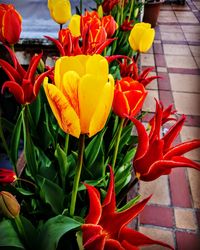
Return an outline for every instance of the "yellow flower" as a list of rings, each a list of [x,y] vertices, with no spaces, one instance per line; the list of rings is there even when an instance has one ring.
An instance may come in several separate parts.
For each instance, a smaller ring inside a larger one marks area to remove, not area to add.
[[[151,24],[142,22],[140,23],[135,24],[131,31],[129,38],[129,42],[131,47],[134,51],[145,52],[147,52],[150,48],[152,45],[155,35],[155,30],[151,28]]]
[[[54,21],[60,24],[63,24],[67,22],[71,17],[71,5],[69,0],[48,0],[48,6],[50,13],[51,16]]]
[[[80,55],[76,56],[70,57],[67,56],[59,58],[56,62],[55,67],[55,85],[51,84],[48,84],[48,78],[45,78],[44,83],[44,88],[48,101],[61,129],[67,133],[79,138],[80,134],[86,134],[90,137],[97,133],[104,127],[112,106],[114,87],[114,80],[112,75],[108,74],[108,63],[106,59],[100,55]]]
[[[69,24],[69,28],[73,36],[78,37],[81,35],[80,30],[80,25],[81,19],[80,15],[74,14],[71,18]]]
[[[9,218],[14,218],[18,216],[20,212],[20,206],[15,197],[10,193],[6,191],[1,191],[0,194],[0,212],[5,216]]]

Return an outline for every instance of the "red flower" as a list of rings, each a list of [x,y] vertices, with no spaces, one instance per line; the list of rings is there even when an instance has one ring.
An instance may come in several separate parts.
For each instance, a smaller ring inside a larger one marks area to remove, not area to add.
[[[164,111],[162,105],[156,102],[156,112],[155,116],[151,120],[151,129],[149,135],[147,133],[144,127],[141,122],[134,118],[130,118],[135,125],[137,129],[138,133],[138,146],[136,154],[133,161],[133,164],[137,177],[144,181],[151,181],[156,179],[162,175],[166,175],[170,174],[171,170],[178,167],[187,167],[196,169],[200,171],[200,164],[189,159],[183,156],[182,155],[196,148],[200,147],[200,141],[198,139],[181,143],[175,146],[171,146],[173,142],[180,132],[184,123],[185,119],[184,115],[171,127],[165,135],[161,138],[160,134],[161,130],[161,126],[165,123],[170,119],[169,115],[174,112],[171,105]]]
[[[130,20],[129,22],[127,17],[121,26],[120,29],[123,31],[128,31],[132,30],[133,26],[134,20]]]
[[[6,184],[13,183],[17,178],[15,172],[11,170],[3,168],[0,168],[0,184]]]
[[[119,0],[104,0],[102,4],[102,6],[104,13],[108,13],[107,14],[111,12],[115,5],[117,5],[119,2]]]
[[[102,22],[102,26],[105,28],[107,35],[109,38],[113,36],[115,32],[118,27],[117,23],[116,22],[112,16],[110,15],[106,16],[104,16],[101,21]]]
[[[2,95],[7,87],[8,88],[10,92],[14,95],[16,100],[21,104],[27,104],[33,102],[37,96],[39,92],[40,87],[43,81],[44,77],[48,75],[51,70],[45,72],[41,74],[36,76],[36,70],[42,56],[42,53],[38,55],[33,56],[30,63],[27,71],[25,71],[21,65],[19,63],[13,51],[7,47],[6,47],[8,50],[12,59],[14,67],[7,62],[1,59],[0,60],[0,65],[6,73],[10,80],[5,82],[2,87],[2,91],[1,89]]]
[[[126,225],[140,213],[143,209],[148,201],[150,197],[131,207],[121,212],[116,212],[116,205],[114,185],[114,175],[112,170],[110,167],[110,181],[108,189],[107,194],[102,205],[101,206],[100,195],[98,191],[95,187],[85,184],[88,192],[89,196],[90,203],[89,212],[85,220],[85,224],[82,225],[83,239],[84,250],[109,250],[113,249],[118,250],[128,250],[132,249],[137,250],[139,246],[156,244],[164,246],[173,249],[171,246],[162,242],[154,240],[148,237],[143,234],[132,229],[126,227]]]
[[[147,94],[147,92],[142,84],[137,81],[136,81],[129,77],[126,77],[116,81],[113,104],[113,112],[122,118],[126,118],[128,116],[135,116],[140,110]]]
[[[20,37],[22,19],[20,15],[16,10],[13,5],[9,4],[0,4],[0,41],[3,43],[7,43],[12,45],[18,42]]]

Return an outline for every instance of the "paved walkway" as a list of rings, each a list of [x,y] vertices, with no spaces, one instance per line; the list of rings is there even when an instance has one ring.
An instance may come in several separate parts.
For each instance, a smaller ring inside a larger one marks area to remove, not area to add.
[[[149,95],[144,107],[145,110],[154,111],[154,97],[159,98],[166,106],[173,103],[179,114],[184,114],[188,117],[179,138],[179,142],[196,138],[200,138],[200,39],[200,0],[188,1],[185,6],[174,4],[166,4],[162,5],[156,30],[156,38],[153,47],[149,53],[142,56],[142,66],[155,66],[156,73],[164,78],[154,82],[149,85]],[[140,193],[144,196],[154,192],[153,198],[140,216],[140,231],[153,237],[164,241],[172,245],[178,250],[196,250],[200,248],[200,173],[195,169],[180,169],[172,170],[171,176],[164,176],[156,181],[149,183],[141,182]],[[194,150],[186,155],[192,159],[200,162],[200,150]],[[163,247],[146,247],[143,249],[166,249]]]

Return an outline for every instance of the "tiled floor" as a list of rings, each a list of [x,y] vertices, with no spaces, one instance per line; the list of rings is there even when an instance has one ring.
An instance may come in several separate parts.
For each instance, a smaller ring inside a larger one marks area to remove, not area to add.
[[[142,56],[142,66],[155,66],[155,72],[163,78],[155,81],[149,85],[149,95],[143,108],[151,112],[155,111],[153,98],[158,96],[165,106],[173,103],[179,114],[183,114],[187,115],[187,119],[179,137],[179,141],[190,140],[194,138],[200,138],[200,39],[200,0],[192,1],[188,0],[184,6],[175,4],[166,3],[162,5],[156,30],[156,38],[152,49],[148,53]],[[194,169],[183,169],[185,168],[173,170],[170,176],[163,176],[159,179],[150,183],[141,182],[140,187],[140,192],[143,197],[148,195],[154,193],[149,205],[145,208],[140,217],[140,231],[154,238],[162,240],[172,245],[178,250],[195,250],[200,249],[200,173]],[[194,150],[186,155],[194,160],[200,161],[200,150]],[[143,249],[166,249],[163,247],[154,246],[152,247],[146,247]]]

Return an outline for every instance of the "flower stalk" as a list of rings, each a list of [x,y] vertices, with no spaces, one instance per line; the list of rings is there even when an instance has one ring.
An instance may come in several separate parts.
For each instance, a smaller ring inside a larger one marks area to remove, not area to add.
[[[81,173],[83,162],[83,157],[85,145],[85,134],[81,134],[79,140],[78,156],[78,160],[75,172],[75,176],[74,178],[72,194],[70,208],[70,216],[74,216],[75,209],[77,196],[78,189]]]

